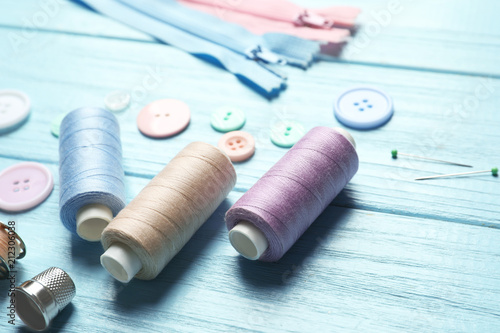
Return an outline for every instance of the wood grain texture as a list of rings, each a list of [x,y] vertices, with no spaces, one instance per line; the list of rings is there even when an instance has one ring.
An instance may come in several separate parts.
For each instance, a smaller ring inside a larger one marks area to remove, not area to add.
[[[335,5],[357,6],[364,9],[358,20],[359,24],[357,32],[340,57],[331,60],[377,66],[422,69],[430,71],[485,75],[500,78],[500,68],[496,56],[500,51],[500,32],[495,28],[498,23],[497,14],[500,10],[500,3],[491,0],[482,2],[479,6],[476,0],[461,0],[459,10],[454,0],[426,0],[422,1],[404,0],[354,0],[335,1]],[[14,0],[2,0],[4,10],[0,14],[0,26],[18,29],[12,32],[23,36],[19,29],[34,27],[36,32],[49,31],[72,35],[86,35],[152,42],[152,38],[119,23],[107,19],[89,10],[84,10],[76,3],[64,0],[46,0],[50,2],[58,1],[59,5],[54,5],[50,19],[37,24],[37,15],[44,10],[38,1],[21,2]],[[51,44],[52,36],[37,32],[36,38],[29,38],[29,44],[35,44],[42,48]],[[295,2],[307,7],[326,7],[332,4],[330,0],[301,0]],[[28,51],[27,42],[16,48],[8,48],[6,53],[17,56]],[[9,34],[1,34],[0,39],[9,40]]]
[[[486,169],[500,164],[498,104],[500,97],[498,2],[462,0],[459,8],[453,0],[429,1],[400,1],[404,9],[357,53],[348,49],[332,62],[320,62],[306,72],[288,67],[289,87],[280,98],[269,102],[242,85],[231,75],[170,46],[155,43],[150,37],[66,1],[48,22],[16,49],[11,42],[13,34],[22,35],[25,24],[42,9],[41,2],[2,0],[0,18],[0,87],[24,90],[32,100],[32,113],[28,122],[17,131],[0,136],[0,170],[19,161],[39,161],[49,166],[57,181],[49,200],[37,208],[21,214],[0,213],[0,221],[14,220],[28,247],[28,255],[18,263],[17,284],[54,265],[65,269],[75,280],[78,293],[71,306],[54,321],[53,332],[132,332],[147,329],[153,332],[279,331],[392,332],[494,332],[500,330],[500,267],[499,258],[500,194],[499,179],[489,175],[422,182],[412,181],[415,177],[464,170],[458,167],[402,158],[391,160],[390,149],[475,165],[475,169]],[[237,106],[247,113],[245,129],[257,139],[257,152],[250,161],[237,164],[238,182],[234,192],[155,281],[134,281],[126,286],[114,281],[99,265],[100,245],[87,243],[70,235],[58,218],[57,140],[50,133],[50,123],[55,116],[82,106],[102,106],[105,94],[123,88],[133,94],[132,108],[117,115],[121,126],[128,202],[182,148],[196,139],[216,144],[221,135],[208,126],[211,112],[223,105]],[[360,169],[355,178],[280,262],[271,264],[248,261],[239,257],[229,244],[222,218],[226,210],[287,151],[269,142],[270,126],[282,118],[300,121],[308,129],[318,125],[340,126],[333,116],[333,99],[346,87],[363,84],[383,88],[394,98],[395,114],[390,123],[375,131],[352,131],[358,145]],[[134,121],[141,106],[160,98],[178,98],[190,104],[193,120],[186,131],[168,140],[151,140],[139,134]],[[362,6],[361,26],[349,47],[358,46],[377,13],[388,8],[387,1],[340,0],[335,3]],[[13,330],[5,318],[7,298],[0,295],[0,330]],[[326,6],[331,2],[324,0],[296,2],[313,7]],[[0,281],[0,293],[7,294],[8,281]],[[143,90],[145,81],[154,87]]]
[[[159,276],[153,281],[133,281],[127,285],[122,285],[109,276],[99,264],[98,256],[103,252],[100,244],[86,242],[71,235],[58,220],[57,183],[54,192],[41,207],[20,215],[1,214],[3,219],[16,219],[19,232],[28,245],[28,256],[19,262],[16,278],[21,281],[33,276],[46,266],[57,265],[64,268],[75,280],[77,294],[71,306],[55,320],[53,328],[70,332],[93,332],[102,331],[125,332],[149,328],[152,332],[173,331],[294,331],[329,330],[406,332],[439,331],[492,331],[500,328],[498,299],[500,295],[500,265],[496,259],[500,253],[499,230],[419,218],[410,218],[396,215],[335,207],[329,207],[279,263],[252,262],[238,256],[227,240],[223,214],[242,193],[233,192],[210,219]],[[147,179],[128,176],[126,180],[128,201],[132,199],[146,183]],[[1,158],[0,164],[2,168],[16,161]],[[1,281],[0,288],[7,290],[8,281]],[[51,171],[57,173],[56,167],[51,165]],[[7,327],[4,320],[0,325]]]

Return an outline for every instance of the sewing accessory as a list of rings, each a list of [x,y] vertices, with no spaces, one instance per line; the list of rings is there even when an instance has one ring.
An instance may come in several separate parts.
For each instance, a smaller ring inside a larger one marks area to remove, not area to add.
[[[283,148],[290,148],[304,136],[306,132],[302,124],[298,122],[294,121],[282,121],[273,126],[271,130],[271,141],[276,145]]]
[[[15,292],[16,310],[17,314],[24,323],[33,330],[40,331],[47,329],[50,325],[51,321],[68,305],[74,297],[76,292],[75,284],[69,275],[61,269],[56,267],[51,267],[15,288]]]
[[[0,279],[7,279],[9,275],[11,268],[15,264],[15,260],[24,258],[26,254],[26,247],[24,242],[18,234],[10,227],[0,222]]]
[[[218,17],[228,22],[239,24],[255,34],[262,35],[268,33],[283,33],[306,39],[332,43],[338,43],[345,42],[350,35],[350,31],[346,29],[332,28],[332,23],[345,22],[349,20],[353,22],[360,9],[349,7],[336,7],[330,8],[335,17],[327,17],[327,15],[320,15],[314,11],[303,9],[291,3],[283,3],[276,4],[275,1],[249,1],[243,5],[241,1],[237,6],[227,3],[216,2],[209,0],[202,1],[198,0],[181,0],[180,3],[189,7]],[[283,15],[280,17],[270,17],[270,13],[277,15]],[[220,8],[224,8],[224,15],[220,15]],[[288,11],[289,6],[296,7]]]
[[[245,257],[252,260],[275,261],[280,259],[331,202],[357,172],[359,163],[354,140],[348,132],[339,128],[315,127],[300,140],[226,212],[226,224],[229,231],[229,239],[234,248]]]
[[[225,134],[219,139],[218,147],[226,153],[229,157],[232,162],[241,162],[247,160],[254,154],[255,150],[255,143],[254,139],[252,135],[246,132],[242,131],[234,131]]]
[[[431,158],[420,156],[410,154],[402,153],[398,152],[398,150],[392,150],[391,153],[393,159],[397,159],[398,155],[408,156],[409,157],[423,159],[439,162],[444,163],[460,166],[467,167],[471,167],[473,166],[454,162],[447,161]]]
[[[231,21],[242,25],[251,30],[253,25],[260,21],[251,21],[250,18],[260,18],[268,20],[268,26],[262,32],[276,32],[281,27],[295,27],[297,31],[308,27],[315,30],[332,29],[333,26],[339,25],[345,27],[350,27],[354,26],[356,18],[360,12],[359,8],[347,6],[331,6],[323,9],[318,8],[310,9],[302,7],[293,2],[280,0],[269,1],[265,0],[239,0],[237,6],[233,3],[221,1],[216,3],[212,0],[182,0],[181,3],[197,9],[201,10],[198,6],[203,5],[210,9],[202,10],[207,12],[218,13],[222,8],[224,15],[219,15],[225,20]],[[236,13],[241,15],[240,20],[230,20]]]
[[[414,180],[422,180],[440,178],[458,176],[475,174],[484,173],[490,173],[495,177],[499,176],[498,175],[498,169],[499,168],[495,167],[490,170],[485,170],[468,172],[458,173],[443,175],[429,176],[417,178]]]
[[[110,93],[105,97],[104,102],[105,105],[108,110],[114,112],[119,112],[124,110],[129,106],[131,101],[131,97],[129,93],[125,91],[119,90]]]
[[[244,126],[246,119],[245,113],[239,109],[231,107],[222,107],[215,111],[211,116],[211,126],[216,130],[224,133],[239,130]]]
[[[67,113],[62,113],[55,117],[51,123],[51,132],[54,137],[58,138],[60,134],[60,126],[63,120]]]
[[[40,163],[32,162],[21,162],[7,168],[0,172],[0,210],[12,212],[18,212],[30,209],[42,203],[50,194],[53,188],[53,176],[49,169]]]
[[[166,138],[177,134],[183,131],[188,125],[190,121],[190,110],[188,105],[180,100],[170,99],[161,99],[153,102],[144,107],[140,112],[137,118],[137,125],[141,133],[147,136],[155,138]]]
[[[334,113],[339,122],[348,127],[361,130],[373,129],[381,126],[389,121],[393,114],[393,105],[392,100],[388,94],[379,89],[371,87],[354,87],[346,90],[339,95],[336,100],[334,106]]]
[[[102,242],[105,251],[101,258],[101,264],[113,277],[122,282],[129,282],[134,276],[139,279],[149,280],[154,279],[180,250],[223,201],[236,183],[236,173],[230,159],[218,148],[202,142],[195,142],[190,144],[175,156],[170,162],[115,218],[103,231]]]
[[[111,220],[125,205],[124,173],[122,165],[122,154],[119,125],[115,116],[109,111],[99,108],[88,107],[75,110],[69,113],[62,122],[59,145],[60,203],[60,218],[67,229],[88,241],[100,241],[102,231]]]
[[[288,63],[295,66],[306,67],[310,66],[320,51],[319,43],[305,40],[284,34],[268,34],[262,37],[254,35],[239,26],[223,22],[216,18],[187,9],[173,1],[143,1],[139,2],[125,1],[82,0],[81,3],[103,14],[122,22],[151,35],[157,40],[179,48],[189,53],[214,63],[237,76],[244,83],[259,93],[269,98],[275,97],[286,88],[286,75],[276,68],[276,64]],[[280,55],[268,50],[278,50]]]
[[[31,103],[29,97],[23,92],[15,90],[0,90],[0,134],[8,132],[17,128],[23,124],[30,114]]]

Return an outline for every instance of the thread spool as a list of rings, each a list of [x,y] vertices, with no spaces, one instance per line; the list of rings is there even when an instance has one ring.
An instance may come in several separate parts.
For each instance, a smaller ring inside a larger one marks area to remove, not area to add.
[[[214,146],[200,142],[190,144],[175,156],[170,162],[115,218],[106,228],[102,235],[102,242],[105,252],[101,257],[101,264],[113,277],[122,282],[129,282],[134,276],[139,279],[149,280],[155,278],[168,263],[181,249],[222,202],[236,183],[236,173],[227,155]]]
[[[119,211],[125,206],[124,173],[122,166],[122,155],[119,124],[115,116],[105,109],[88,107],[75,110],[66,115],[61,124],[59,146],[60,165],[59,169],[60,179],[60,218],[67,229],[88,241],[100,241],[102,231]]]
[[[26,249],[25,244],[19,235],[10,227],[0,222],[0,279],[4,279],[8,278],[10,272],[10,268],[14,263],[15,259],[22,259],[26,254]]]
[[[359,164],[354,140],[348,132],[340,128],[315,127],[300,140],[249,190],[226,212],[226,224],[229,231],[229,238],[234,248],[245,257],[252,260],[276,261],[281,258],[345,186],[357,171]]]

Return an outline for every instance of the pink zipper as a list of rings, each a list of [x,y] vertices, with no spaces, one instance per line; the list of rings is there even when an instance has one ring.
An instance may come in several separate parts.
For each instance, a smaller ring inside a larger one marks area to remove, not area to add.
[[[270,32],[286,33],[307,39],[338,43],[345,41],[350,35],[349,30],[332,27],[336,25],[351,27],[360,10],[352,7],[333,7],[314,12],[302,8],[285,0],[178,0],[183,4],[190,7],[213,15],[223,20],[239,24],[256,34],[262,34]]]
[[[322,9],[307,9],[286,0],[183,0],[181,1],[196,3],[204,5],[265,18],[276,21],[281,21],[291,23],[298,26],[309,26],[315,28],[329,29],[338,24],[344,27],[353,27],[356,18],[360,12],[360,9],[355,7],[341,6],[330,7]]]

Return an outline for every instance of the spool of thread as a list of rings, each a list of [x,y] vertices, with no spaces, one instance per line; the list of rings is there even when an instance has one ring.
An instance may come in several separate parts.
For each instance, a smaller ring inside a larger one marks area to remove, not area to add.
[[[340,128],[315,127],[300,140],[249,190],[226,212],[226,222],[231,243],[238,252],[248,259],[266,261],[277,261],[283,256],[352,178],[358,170],[358,158],[354,139],[348,132]]]
[[[17,233],[11,228],[4,224],[0,222],[0,279],[4,279],[8,278],[10,272],[10,268],[14,263],[16,259],[22,259],[26,254],[26,249],[25,245],[23,241]]]
[[[125,206],[124,173],[122,166],[122,155],[119,124],[114,115],[110,112],[100,108],[92,108],[88,107],[78,109],[71,112],[63,119],[60,130],[59,147],[60,165],[59,169],[60,179],[60,217],[65,227],[82,238],[89,241],[100,241],[102,231],[119,211]]]
[[[146,280],[154,279],[216,209],[236,184],[236,173],[227,155],[214,146],[200,142],[190,144],[175,156],[170,162],[115,218],[106,228],[102,235],[102,242],[105,252],[101,257],[101,264],[113,277],[122,282],[128,282],[134,277]]]

